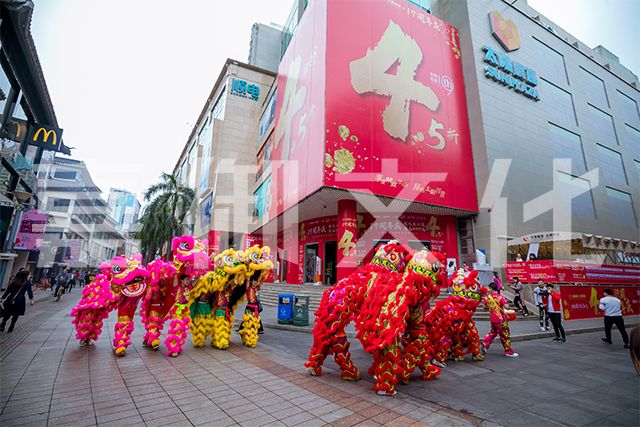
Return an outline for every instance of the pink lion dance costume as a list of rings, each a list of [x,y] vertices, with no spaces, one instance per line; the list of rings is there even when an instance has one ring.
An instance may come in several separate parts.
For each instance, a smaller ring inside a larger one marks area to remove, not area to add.
[[[70,314],[73,318],[72,322],[76,329],[76,337],[82,346],[94,346],[93,342],[98,340],[102,331],[103,323],[113,309],[118,300],[118,295],[112,292],[109,274],[110,270],[110,264],[104,263],[101,267],[102,273],[97,275],[92,282],[87,285],[82,291],[81,299],[77,306],[72,309]]]
[[[322,365],[328,354],[333,354],[336,363],[340,370],[340,378],[347,380],[357,380],[361,377],[359,370],[351,360],[349,345],[344,328],[358,314],[367,296],[374,293],[381,287],[390,286],[399,279],[407,261],[408,253],[396,240],[388,243],[379,245],[371,262],[340,281],[324,292],[318,309],[315,314],[316,318],[313,330],[313,344],[309,354],[308,360],[305,365],[311,375],[317,376],[322,374]],[[380,338],[371,336],[371,342],[376,342]],[[387,381],[386,377],[380,381]]]
[[[146,331],[143,341],[143,345],[158,350],[160,343],[160,335],[164,325],[165,317],[175,302],[177,287],[175,284],[176,278],[176,269],[172,263],[165,262],[160,259],[157,259],[147,265],[147,269],[150,275],[149,286],[146,294],[141,306],[140,315]]]
[[[450,350],[456,362],[463,360],[466,354],[471,352],[473,360],[481,361],[485,359],[481,352],[480,341],[476,325],[472,318],[483,296],[487,292],[477,279],[478,271],[467,272],[461,269],[448,281],[452,291],[452,295],[445,299],[437,302],[435,306],[428,314],[426,318],[427,332],[433,346],[431,350],[434,360],[441,365],[446,366],[446,359]]]
[[[191,283],[183,284],[181,278],[186,275],[189,282],[197,280],[208,271],[210,262],[207,252],[208,243],[206,239],[200,240],[188,235],[176,237],[172,240],[173,258],[173,265],[176,270],[172,291],[173,299],[170,306],[167,302],[168,311],[164,318],[170,321],[168,335],[164,342],[167,347],[167,356],[176,357],[181,353],[190,327],[191,321],[189,310],[190,298],[189,294],[192,288]]]
[[[113,258],[110,263],[101,265],[103,273],[95,278],[93,282],[84,289],[79,303],[71,312],[76,330],[76,336],[83,345],[90,345],[100,337],[103,320],[108,316],[109,312],[117,308],[118,312],[118,320],[115,326],[113,343],[116,356],[124,356],[127,347],[131,344],[130,335],[134,328],[133,318],[139,301],[144,295],[149,277],[149,273],[143,266],[141,256],[137,255],[131,258],[119,257]]]

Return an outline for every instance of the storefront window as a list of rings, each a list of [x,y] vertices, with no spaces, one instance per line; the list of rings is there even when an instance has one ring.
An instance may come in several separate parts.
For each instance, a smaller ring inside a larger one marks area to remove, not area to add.
[[[574,126],[577,125],[576,117],[572,95],[563,89],[546,80],[541,78],[545,84],[539,86],[541,97],[545,100],[544,107],[552,118],[563,124]]]
[[[189,165],[189,175],[188,186],[193,189],[195,189],[196,182],[197,160],[197,153],[198,151],[197,144],[193,144],[190,150],[188,155]]]
[[[640,130],[637,129],[625,123],[625,131],[628,143],[627,147],[630,147],[633,154],[636,158],[640,157]]]
[[[559,159],[568,158],[572,160],[572,169],[575,174],[582,174],[586,172],[585,159],[580,136],[559,126],[552,123],[548,123],[550,134],[550,141],[553,148],[553,158]]]
[[[609,148],[599,144],[595,144],[599,154],[600,166],[600,171],[606,182],[617,184],[627,184],[627,180],[621,154]]]
[[[47,205],[47,210],[54,212],[69,213],[69,208],[71,201],[68,199],[49,198]]]
[[[588,104],[589,118],[589,124],[591,127],[593,137],[599,142],[600,142],[612,145],[618,145],[618,141],[616,135],[612,116],[597,108],[590,104]]]
[[[633,123],[638,123],[640,120],[640,115],[636,101],[627,95],[617,89],[618,98],[622,107],[621,110],[622,110],[625,121]]]
[[[200,131],[198,138],[198,144],[201,148],[201,161],[200,174],[199,191],[203,192],[207,189],[209,180],[211,158],[212,132],[213,124],[211,120],[208,120]]]
[[[585,87],[584,92],[589,94],[589,100],[595,103],[600,106],[609,107],[608,99],[606,93],[605,85],[603,81],[595,75],[589,71],[581,67],[580,69]]]
[[[567,198],[571,198],[571,214],[587,218],[591,218],[595,219],[596,217],[592,193],[590,189],[590,185],[588,181],[581,178],[558,171],[558,177],[561,184],[562,184],[561,191],[566,192]],[[577,187],[586,191],[575,198],[572,195],[575,189],[570,187]]]
[[[556,83],[563,84],[567,84],[568,80],[564,56],[533,36],[535,42],[537,57],[534,63],[539,65],[538,74]]]
[[[260,119],[259,128],[259,138],[258,143],[262,142],[266,133],[273,122],[275,118],[276,106],[276,91],[273,91],[270,97],[266,107]]]
[[[609,202],[609,208],[614,222],[618,224],[633,227],[637,227],[637,222],[631,196],[630,194],[608,187],[606,187],[607,194]]]
[[[224,118],[226,106],[226,85],[222,90],[215,103],[212,109],[211,114],[211,119],[218,119],[223,120]]]

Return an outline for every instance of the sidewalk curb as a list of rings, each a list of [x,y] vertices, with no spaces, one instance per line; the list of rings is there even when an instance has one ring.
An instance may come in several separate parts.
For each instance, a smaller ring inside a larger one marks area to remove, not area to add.
[[[312,333],[312,327],[308,326],[300,327],[286,324],[268,323],[263,321],[263,325],[265,329],[271,329],[310,334]],[[511,339],[513,342],[534,340],[548,338],[553,338],[555,335],[553,331],[546,331],[544,332],[536,332],[518,335],[512,335]],[[590,326],[578,329],[565,330],[566,335],[582,334],[602,331],[604,330],[604,326]],[[356,334],[350,331],[346,331],[347,338],[355,338]]]

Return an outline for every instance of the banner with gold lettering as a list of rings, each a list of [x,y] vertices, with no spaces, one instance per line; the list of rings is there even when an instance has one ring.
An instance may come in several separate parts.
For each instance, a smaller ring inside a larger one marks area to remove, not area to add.
[[[477,212],[477,200],[459,41],[457,29],[404,1],[329,0],[328,5],[327,34],[325,169],[324,185],[348,189],[364,189],[380,195]]]
[[[563,315],[566,320],[573,320],[599,317],[603,317],[603,312],[598,307],[600,298],[604,297],[603,291],[608,288],[612,289],[615,297],[619,298],[621,302],[621,307],[623,316],[630,315],[640,315],[640,286],[593,286],[589,285],[575,286],[561,286],[560,288],[563,310]]]

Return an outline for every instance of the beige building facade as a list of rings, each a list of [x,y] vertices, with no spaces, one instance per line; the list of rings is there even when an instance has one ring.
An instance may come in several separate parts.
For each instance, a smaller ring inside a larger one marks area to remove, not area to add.
[[[195,190],[196,197],[188,219],[187,231],[199,238],[209,238],[212,251],[218,251],[220,247],[242,246],[243,235],[250,232],[252,207],[252,191],[257,165],[256,154],[259,142],[259,119],[263,104],[276,75],[272,72],[237,61],[228,59],[225,63],[181,153],[173,172],[182,184]]]

